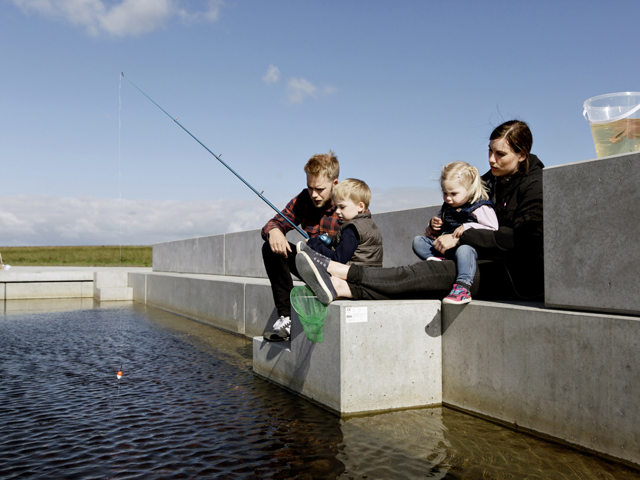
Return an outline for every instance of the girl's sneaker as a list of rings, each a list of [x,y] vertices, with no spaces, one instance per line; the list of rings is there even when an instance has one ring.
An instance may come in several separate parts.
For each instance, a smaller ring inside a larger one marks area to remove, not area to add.
[[[472,299],[470,293],[468,289],[458,284],[454,284],[452,290],[447,297],[445,297],[442,301],[443,304],[455,304],[459,305],[469,303]]]

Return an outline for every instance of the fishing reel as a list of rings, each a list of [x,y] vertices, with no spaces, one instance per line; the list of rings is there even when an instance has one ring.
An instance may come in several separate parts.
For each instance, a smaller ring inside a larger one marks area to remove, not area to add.
[[[319,238],[324,245],[328,247],[331,245],[332,241],[331,237],[330,237],[326,234],[322,234]]]

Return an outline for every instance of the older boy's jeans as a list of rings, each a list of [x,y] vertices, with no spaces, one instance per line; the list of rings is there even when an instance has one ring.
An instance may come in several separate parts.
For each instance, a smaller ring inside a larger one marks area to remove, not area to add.
[[[412,247],[417,256],[423,260],[427,259],[434,256],[455,259],[457,270],[457,274],[456,283],[461,283],[466,286],[470,287],[472,285],[474,276],[476,271],[477,257],[477,253],[475,249],[467,245],[460,245],[454,252],[448,251],[445,256],[434,248],[434,240],[424,236],[416,236],[413,241]]]

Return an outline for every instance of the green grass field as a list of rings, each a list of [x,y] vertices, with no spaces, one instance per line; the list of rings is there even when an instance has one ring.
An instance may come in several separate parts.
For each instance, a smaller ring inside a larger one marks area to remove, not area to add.
[[[0,247],[0,253],[3,263],[13,266],[76,266],[151,267],[152,263],[152,246],[70,246],[68,247]]]

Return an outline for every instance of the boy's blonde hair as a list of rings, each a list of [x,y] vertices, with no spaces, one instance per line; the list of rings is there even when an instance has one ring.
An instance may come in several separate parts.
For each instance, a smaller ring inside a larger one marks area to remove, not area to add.
[[[489,197],[485,183],[480,177],[478,169],[465,162],[459,161],[452,162],[443,167],[441,177],[441,182],[458,179],[467,191],[469,196],[467,200],[470,204],[482,199],[488,201]]]
[[[369,206],[371,198],[371,191],[367,184],[361,180],[352,178],[348,178],[338,183],[332,190],[332,199],[334,204],[343,199],[349,199],[356,204],[360,202],[364,203],[366,211]]]
[[[304,170],[308,175],[317,176],[325,176],[332,181],[338,178],[340,169],[338,159],[334,152],[330,150],[327,154],[317,154],[311,157],[304,166]]]

